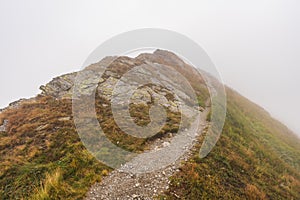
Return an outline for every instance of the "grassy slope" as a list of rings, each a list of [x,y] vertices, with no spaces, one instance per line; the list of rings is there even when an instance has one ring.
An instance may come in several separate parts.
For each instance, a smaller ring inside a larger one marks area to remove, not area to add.
[[[84,197],[91,185],[97,181],[101,181],[101,177],[107,174],[111,169],[98,161],[88,152],[82,144],[76,131],[72,119],[71,100],[56,100],[51,97],[39,96],[35,102],[22,103],[19,108],[15,109],[7,110],[0,115],[0,125],[6,118],[9,122],[8,127],[6,132],[0,132],[0,199],[78,199]],[[168,121],[161,131],[151,138],[146,139],[140,138],[135,138],[122,132],[117,126],[113,119],[111,110],[108,106],[103,107],[102,104],[110,104],[103,99],[97,98],[96,104],[98,119],[103,129],[107,136],[112,142],[121,147],[130,151],[139,152],[143,151],[155,137],[163,137],[168,133],[172,132],[177,133],[180,120],[180,114],[167,111]],[[139,105],[135,106],[130,106],[132,116],[137,119],[140,125],[147,124],[149,120],[146,114],[150,107]]]
[[[0,199],[76,199],[82,197],[86,192],[89,185],[96,181],[101,179],[101,172],[105,173],[108,168],[94,159],[87,151],[81,143],[71,120],[62,120],[64,117],[71,116],[71,102],[66,100],[57,101],[48,97],[38,97],[36,102],[32,103],[24,103],[18,109],[8,110],[1,115],[9,121],[7,132],[0,132]]]
[[[287,128],[271,118],[264,110],[228,89],[228,113],[223,133],[217,145],[207,158],[201,160],[197,158],[197,151],[194,158],[184,164],[181,171],[171,178],[172,184],[165,197],[173,200],[178,195],[187,199],[212,198],[257,199],[261,198],[278,199],[299,199],[300,177],[299,172],[300,156],[299,139],[292,135]],[[59,120],[71,115],[71,102],[67,100],[55,100],[49,97],[38,97],[35,103],[25,103],[16,110],[9,110],[2,114],[4,118],[10,121],[7,132],[0,132],[0,198],[5,199],[73,199],[82,198],[91,185],[96,181],[101,180],[101,176],[106,175],[110,169],[97,161],[88,153],[81,143],[75,131],[72,120]],[[133,143],[131,138],[118,132],[110,134],[112,141],[120,140],[123,147],[138,152],[147,143],[138,140]]]
[[[35,102],[30,102],[24,103],[17,109],[6,110],[4,113],[0,114],[0,126],[6,118],[9,122],[7,132],[0,132],[0,199],[78,199],[83,197],[93,183],[100,181],[102,176],[107,174],[111,169],[98,161],[89,153],[81,143],[72,120],[66,120],[63,118],[72,116],[72,107],[71,100],[58,100],[51,97],[43,96],[38,96]],[[140,152],[144,150],[151,141],[157,137],[162,137],[167,133],[176,133],[179,127],[180,117],[179,113],[174,113],[167,110],[167,123],[160,132],[153,137],[147,139],[135,138],[122,132],[117,126],[112,116],[110,106],[103,107],[103,104],[110,105],[110,103],[101,98],[96,98],[96,109],[99,122],[107,137],[115,144],[125,149],[136,152]],[[197,83],[195,89],[199,97],[199,104],[206,101],[208,96],[208,92],[201,78],[185,69],[174,65],[187,77],[192,77],[191,82]],[[130,106],[130,113],[139,125],[146,125],[149,121],[147,114],[151,105],[145,106],[137,105],[135,106]],[[110,70],[122,74],[133,67],[126,62],[128,60],[133,61],[133,59],[121,57],[110,66]],[[170,64],[162,58],[156,62],[164,64]],[[139,64],[144,61],[134,60],[135,64]],[[89,133],[87,125],[87,134]]]
[[[194,158],[184,164],[180,172],[173,176],[170,189],[162,199],[177,199],[179,195],[183,199],[288,199],[300,199],[300,144],[299,139],[294,135],[283,125],[279,122],[271,118],[268,113],[259,107],[230,89],[227,89],[228,100],[227,115],[224,129],[220,139],[211,153],[205,159],[198,159],[196,151]]]
[[[82,198],[92,184],[96,181],[100,181],[102,175],[106,175],[110,169],[106,166],[95,159],[85,148],[82,144],[77,134],[72,118],[68,119],[72,114],[70,100],[56,100],[51,97],[47,97],[39,96],[35,102],[24,103],[18,108],[5,111],[0,118],[0,125],[4,119],[9,119],[8,130],[5,132],[0,132],[0,199],[75,199]],[[108,107],[102,107],[102,103],[109,104],[109,102],[99,98],[96,105],[99,119],[104,131],[111,140],[111,141],[125,149],[132,151],[138,152],[142,151],[153,138],[146,139],[136,138],[123,133],[117,126],[113,119],[111,111]],[[179,113],[174,113],[168,112],[168,122],[155,137],[162,137],[166,133],[173,132],[177,132],[180,119]],[[131,107],[132,114],[140,123],[144,123],[148,121],[146,114],[150,108],[138,105]]]
[[[210,198],[258,199],[268,198],[273,199],[299,199],[300,178],[299,171],[300,156],[299,139],[292,135],[287,128],[271,118],[264,110],[228,89],[228,112],[223,134],[216,146],[207,158],[200,160],[196,156],[184,165],[181,172],[172,177],[172,184],[166,198],[174,199],[178,195],[187,199]],[[10,121],[7,132],[0,132],[0,198],[5,199],[75,199],[82,198],[91,185],[96,181],[101,180],[101,176],[106,175],[110,169],[94,159],[82,145],[75,131],[72,120],[59,120],[71,115],[71,102],[67,100],[55,100],[49,97],[38,97],[35,103],[25,103],[16,110],[9,110],[2,114],[4,118]],[[131,138],[117,131],[116,133],[110,132],[111,141],[121,141],[122,147],[135,151],[141,151],[146,145],[145,141],[137,140],[133,143]]]
[[[231,198],[242,198],[299,199],[300,177],[299,173],[300,157],[299,140],[289,132],[287,128],[271,118],[265,111],[234,92],[228,89],[228,109],[227,118],[223,133],[217,145],[206,159],[199,160],[196,156],[184,165],[181,172],[172,177],[172,185],[166,194],[166,198],[174,199],[178,195],[187,199],[197,199],[201,197],[226,199]],[[68,120],[63,119],[72,115],[70,100],[55,100],[50,97],[38,97],[36,102],[22,104],[18,109],[8,110],[0,115],[0,125],[5,118],[9,120],[7,132],[0,132],[0,199],[75,199],[82,198],[92,184],[100,180],[102,176],[107,174],[110,169],[93,158],[83,146],[76,132],[72,119]],[[148,140],[133,138],[123,133],[117,128],[109,110],[100,106],[109,103],[99,99],[96,102],[99,121],[110,139],[124,148],[133,151],[141,151],[147,147]],[[198,84],[200,78],[191,76],[189,71],[175,66],[175,68],[188,77],[192,77],[192,85],[196,89],[200,104],[204,103],[208,95],[205,88]],[[131,107],[131,114],[141,125],[148,123],[149,119],[144,114],[150,108],[144,107]],[[165,126],[161,133],[176,132],[178,127],[176,124],[179,119],[176,113],[168,113],[170,123]],[[168,64],[165,60],[154,59],[157,63]],[[100,110],[104,111],[105,115],[101,115]],[[120,69],[118,65],[115,69]]]

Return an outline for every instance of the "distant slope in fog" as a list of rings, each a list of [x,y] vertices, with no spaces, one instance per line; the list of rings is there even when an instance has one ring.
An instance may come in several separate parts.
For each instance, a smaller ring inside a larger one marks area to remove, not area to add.
[[[176,199],[179,197],[185,199],[291,199],[300,199],[300,143],[299,138],[284,125],[270,116],[265,110],[237,93],[231,89],[227,87],[227,97],[228,101],[226,122],[221,137],[216,146],[205,159],[199,159],[196,151],[194,158],[185,163],[180,172],[172,177],[171,187],[166,193],[165,199]]]

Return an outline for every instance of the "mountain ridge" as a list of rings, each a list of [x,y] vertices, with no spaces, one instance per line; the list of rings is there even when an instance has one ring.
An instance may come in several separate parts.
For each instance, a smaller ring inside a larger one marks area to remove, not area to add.
[[[72,82],[75,78],[75,73],[70,73],[55,78],[46,85],[41,87],[43,93],[29,100],[23,99],[15,102],[0,112],[0,125],[5,129],[0,129],[0,199],[80,199],[84,197],[92,185],[109,175],[112,169],[96,160],[87,150],[80,141],[73,122],[72,109]],[[265,110],[239,94],[230,88],[226,86],[228,108],[225,126],[221,137],[213,151],[205,159],[198,159],[197,154],[204,136],[199,136],[199,141],[190,157],[179,166],[178,171],[169,178],[170,186],[157,196],[162,199],[176,199],[181,198],[192,199],[207,198],[214,199],[218,198],[253,199],[296,199],[300,197],[300,176],[299,172],[300,156],[300,145],[299,138],[283,124],[274,118]],[[102,95],[96,102],[97,114],[110,140],[124,148],[136,152],[143,152],[159,139],[163,140],[176,135],[178,120],[178,110],[171,106],[175,102],[171,94],[156,87],[149,85],[142,89],[132,100],[136,103],[131,108],[132,115],[138,124],[143,125],[149,123],[149,118],[142,113],[148,112],[151,105],[151,97],[144,91],[149,91],[161,98],[168,96],[167,101],[163,101],[166,105],[170,122],[165,126],[161,132],[152,138],[146,140],[133,138],[122,134],[121,130],[117,129],[108,106],[112,86],[118,78],[136,65],[156,62],[162,64],[170,65],[181,73],[191,81],[199,98],[199,106],[205,108],[205,102],[209,98],[207,89],[201,76],[195,75],[194,70],[186,70],[181,66],[189,66],[179,58],[174,59],[174,55],[160,50],[155,54],[143,54],[135,58],[123,57],[117,58],[109,67],[103,75],[99,91]],[[101,65],[101,61],[87,67],[91,70],[96,70],[97,66]],[[102,63],[105,68],[108,61],[117,57],[108,57]],[[143,95],[142,101],[138,100]]]

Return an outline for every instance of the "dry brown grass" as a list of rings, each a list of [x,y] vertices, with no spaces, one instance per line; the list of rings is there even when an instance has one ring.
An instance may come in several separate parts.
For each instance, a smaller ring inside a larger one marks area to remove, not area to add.
[[[258,189],[255,185],[247,184],[245,188],[245,193],[247,197],[247,199],[252,200],[261,200],[266,199],[266,194]]]

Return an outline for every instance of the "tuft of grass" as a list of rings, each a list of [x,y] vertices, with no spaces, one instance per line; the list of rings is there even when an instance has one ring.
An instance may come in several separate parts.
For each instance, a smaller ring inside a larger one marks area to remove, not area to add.
[[[108,170],[104,169],[101,173],[102,176],[108,176],[109,172]]]
[[[37,188],[34,195],[30,198],[33,200],[49,200],[53,194],[54,193],[58,193],[59,189],[60,190],[62,175],[61,169],[59,168],[57,168],[54,172],[50,174],[47,171],[46,176],[44,182],[42,183],[41,184],[40,188]]]

